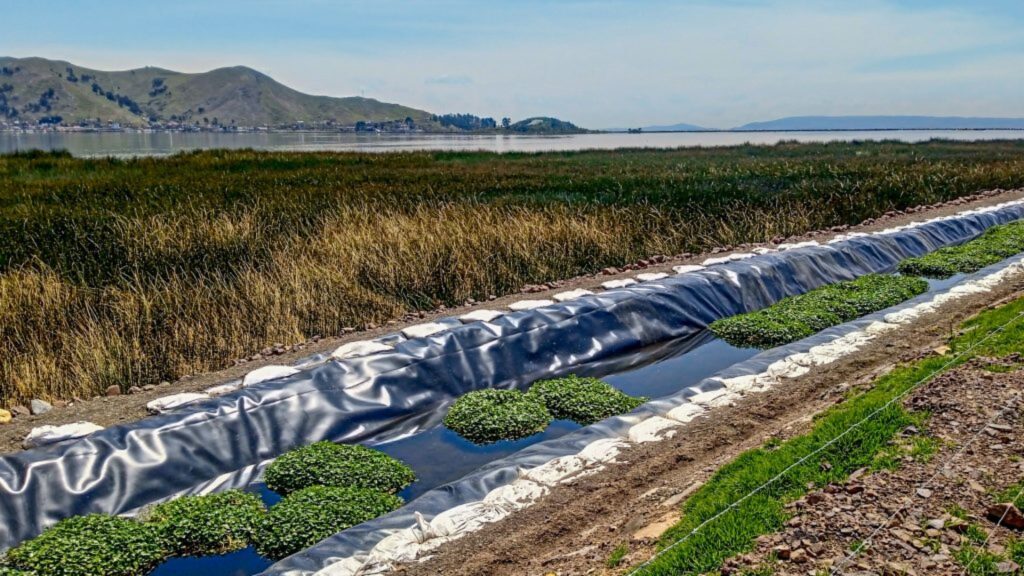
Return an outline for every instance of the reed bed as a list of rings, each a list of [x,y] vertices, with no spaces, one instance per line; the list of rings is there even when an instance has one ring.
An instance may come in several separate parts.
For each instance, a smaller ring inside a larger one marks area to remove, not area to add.
[[[64,154],[27,153],[0,157],[0,407],[34,398],[67,399],[98,394],[111,385],[129,387],[221,368],[274,342],[296,342],[394,318],[407,312],[517,291],[521,286],[578,275],[652,256],[769,239],[840,224],[852,224],[891,210],[952,199],[984,189],[1024,186],[1024,145],[1012,142],[903,144],[856,143],[529,154],[447,153],[354,154],[211,151],[142,159],[77,159]]]

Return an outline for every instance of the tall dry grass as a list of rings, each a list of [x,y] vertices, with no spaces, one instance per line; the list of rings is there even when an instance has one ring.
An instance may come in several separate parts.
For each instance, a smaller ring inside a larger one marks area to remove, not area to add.
[[[0,156],[0,406],[32,399],[95,395],[110,385],[127,387],[219,368],[277,341],[292,342],[372,322],[378,324],[412,310],[516,291],[523,285],[573,276],[649,256],[771,238],[835,224],[852,223],[891,209],[952,198],[984,188],[1024,184],[1024,166],[1018,145],[905,144],[745,147],[717,150],[644,151],[498,156],[483,154],[276,154],[251,152],[212,152],[134,161],[82,160],[55,155]]]

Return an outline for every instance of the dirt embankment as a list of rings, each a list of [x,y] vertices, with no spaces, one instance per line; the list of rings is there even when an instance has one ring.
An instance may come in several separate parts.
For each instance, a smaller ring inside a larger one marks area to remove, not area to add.
[[[1015,512],[1004,518],[998,493],[1024,480],[1024,437],[1020,433],[1024,415],[1024,372],[1019,371],[1019,358],[995,362],[996,370],[1011,369],[1008,373],[993,372],[992,363],[980,359],[940,376],[916,389],[903,403],[910,411],[930,413],[926,431],[911,427],[903,431],[899,442],[909,446],[919,439],[937,440],[938,452],[908,450],[897,469],[879,472],[857,471],[845,485],[830,485],[788,505],[793,515],[783,532],[760,537],[756,550],[728,562],[722,573],[731,574],[771,565],[776,576],[803,575],[813,570],[841,574],[959,575],[965,573],[964,547],[984,548],[992,556],[999,573],[1020,574],[1020,566],[1005,556],[1008,542],[1022,534],[1006,525],[1024,528],[1024,518]],[[975,568],[981,571],[983,559],[975,558]]]
[[[133,394],[83,399],[60,405],[46,414],[30,415],[26,409],[7,424],[0,424],[0,454],[20,450],[22,440],[34,426],[56,425],[79,421],[89,421],[105,427],[137,420],[147,416],[145,405],[150,401],[163,396],[185,392],[194,392],[241,377],[252,369],[271,364],[288,364],[311,354],[330,351],[343,343],[373,338],[396,331],[406,326],[447,316],[462,314],[477,309],[503,309],[512,302],[525,298],[548,298],[555,293],[578,288],[599,290],[600,283],[610,280],[634,277],[637,271],[671,273],[673,266],[699,263],[711,255],[723,255],[736,250],[748,250],[754,246],[723,247],[706,254],[685,254],[675,258],[657,257],[618,269],[608,269],[591,275],[553,283],[548,286],[524,287],[523,293],[496,297],[486,302],[472,303],[456,309],[441,309],[428,313],[414,314],[368,330],[355,331],[340,337],[320,339],[296,345],[271,348],[238,362],[235,366],[224,370],[185,378],[176,382],[147,387]],[[994,190],[932,206],[924,206],[906,211],[890,213],[857,226],[810,232],[802,236],[775,240],[793,242],[811,239],[825,241],[840,233],[870,232],[976,208],[1024,198],[1024,190]]]
[[[987,293],[956,301],[907,325],[876,338],[856,354],[792,380],[765,393],[748,395],[731,407],[716,408],[712,417],[695,420],[681,428],[673,438],[632,448],[620,456],[621,463],[558,488],[534,506],[442,548],[430,560],[401,568],[402,575],[491,576],[617,574],[622,569],[609,569],[605,563],[614,550],[625,542],[630,551],[621,565],[636,565],[652,555],[657,537],[678,519],[679,504],[718,468],[749,448],[760,446],[772,438],[785,439],[808,430],[812,415],[845,398],[850,389],[866,386],[898,363],[934,353],[950,334],[951,328],[979,311],[1023,293],[1024,281],[1017,279]],[[800,565],[799,574],[813,573],[813,565]],[[964,431],[969,429],[965,421],[959,424]]]

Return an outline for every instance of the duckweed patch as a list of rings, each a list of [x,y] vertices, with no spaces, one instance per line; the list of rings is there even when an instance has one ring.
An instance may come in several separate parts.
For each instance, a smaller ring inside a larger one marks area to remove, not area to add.
[[[135,576],[146,573],[163,560],[165,553],[157,527],[118,517],[95,514],[70,518],[60,521],[37,537],[8,551],[5,561],[9,570],[22,570],[37,576]]]
[[[1024,221],[992,227],[976,239],[960,245],[943,248],[922,256],[905,260],[898,265],[901,273],[919,275],[931,278],[947,278],[959,273],[972,273],[1024,251]]]
[[[359,445],[345,445],[322,441],[285,453],[269,465],[265,473],[265,481],[268,487],[283,496],[311,486],[324,486],[366,488],[388,493],[395,493],[414,481],[416,476],[411,469],[403,463],[379,451]]]
[[[583,378],[573,375],[567,377],[537,382],[530,389],[526,396],[535,396],[543,403],[554,418],[571,420],[585,426],[615,415],[627,412],[646,402],[646,398],[629,396],[597,378]]]
[[[322,486],[313,486],[292,493],[271,508],[255,535],[255,545],[258,553],[272,559],[280,559],[304,549],[342,530],[380,516],[398,508],[403,504],[403,500],[396,496],[371,489]]]
[[[155,506],[147,516],[147,520],[156,526],[167,551],[175,555],[200,555],[219,554],[244,548],[251,542],[253,533],[265,515],[264,505],[257,495],[236,490],[231,490],[221,493],[183,497]]]
[[[715,321],[709,326],[713,333],[734,346],[743,347],[770,348],[802,339],[822,330],[892,306],[925,292],[928,286],[926,281],[918,277],[874,274],[870,274],[852,281],[842,282],[814,289],[804,294],[785,298],[773,305],[761,310]]]
[[[517,390],[507,390],[487,389],[467,393],[454,402],[444,420],[444,425],[476,444],[488,444],[503,440],[514,440],[527,437],[542,431],[552,422],[552,416],[538,395],[525,394]]]

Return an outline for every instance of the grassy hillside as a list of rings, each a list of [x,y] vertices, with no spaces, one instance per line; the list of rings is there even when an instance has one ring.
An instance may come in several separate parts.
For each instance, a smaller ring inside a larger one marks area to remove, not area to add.
[[[430,114],[424,111],[361,97],[338,98],[303,94],[279,83],[259,72],[245,67],[222,68],[203,73],[189,74],[151,67],[125,71],[109,72],[87,69],[67,62],[35,58],[0,58],[0,116],[36,121],[44,117],[61,116],[66,124],[98,119],[142,126],[150,121],[218,122],[224,125],[250,126],[290,124],[296,122],[334,121],[341,124],[353,124],[358,121],[402,120],[409,117],[418,123],[429,123]]]
[[[163,158],[79,159],[59,154],[30,153],[0,157],[0,407],[32,399],[94,395],[112,384],[126,387],[219,368],[276,342],[288,343],[402,316],[406,312],[515,292],[523,286],[592,272],[649,257],[754,241],[863,220],[894,209],[945,200],[984,189],[1024,186],[1024,142],[949,143],[851,143],[531,154],[445,153],[362,154],[205,151]]]

